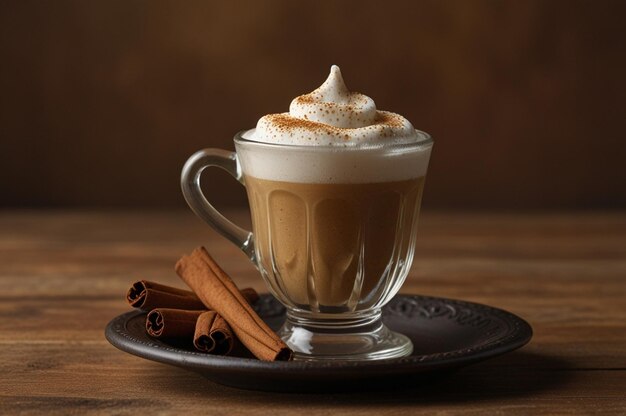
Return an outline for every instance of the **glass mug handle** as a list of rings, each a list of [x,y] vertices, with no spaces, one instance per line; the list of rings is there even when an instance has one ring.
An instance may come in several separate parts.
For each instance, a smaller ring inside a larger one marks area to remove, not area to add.
[[[183,195],[187,203],[194,213],[206,222],[219,233],[239,247],[254,263],[255,257],[253,238],[253,233],[234,224],[215,209],[203,194],[200,185],[200,177],[203,170],[208,167],[219,167],[231,174],[235,179],[244,184],[236,153],[220,149],[209,148],[201,150],[193,154],[186,162],[181,173],[181,186]]]

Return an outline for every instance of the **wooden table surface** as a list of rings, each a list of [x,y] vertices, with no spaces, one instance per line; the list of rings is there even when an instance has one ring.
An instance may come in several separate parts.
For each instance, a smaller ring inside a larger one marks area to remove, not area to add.
[[[224,415],[228,414],[387,415],[414,413],[479,415],[492,414],[626,414],[626,213],[603,213],[499,214],[423,213],[414,267],[402,291],[470,300],[504,308],[528,320],[536,331],[532,342],[520,350],[467,368],[435,385],[388,392],[314,395],[268,393],[233,389],[215,384],[193,373],[129,355],[110,346],[103,336],[104,325],[113,317],[128,310],[123,297],[130,282],[140,277],[180,286],[172,267],[178,257],[199,245],[205,245],[240,285],[249,285],[264,292],[263,283],[242,254],[187,212],[119,212],[3,211],[0,216],[0,414],[191,414]],[[230,212],[232,218],[246,222],[246,212]]]

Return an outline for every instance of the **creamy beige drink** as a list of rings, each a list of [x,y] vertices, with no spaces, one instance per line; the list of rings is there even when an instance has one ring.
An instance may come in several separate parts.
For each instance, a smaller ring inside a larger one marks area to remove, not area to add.
[[[400,181],[369,183],[302,183],[267,180],[247,176],[245,180],[253,219],[257,255],[267,267],[273,268],[282,279],[280,284],[289,298],[300,307],[312,307],[323,311],[333,307],[348,311],[354,310],[358,302],[372,302],[379,286],[390,276],[392,267],[407,256],[417,220],[423,185],[422,177]]]
[[[409,144],[422,138],[406,119],[394,113],[378,111],[370,97],[350,92],[345,86],[338,67],[333,67],[327,81],[317,90],[292,100],[289,113],[271,114],[260,119],[256,128],[244,134],[244,139],[271,144],[288,144],[293,147],[286,158],[277,148],[249,155],[240,153],[251,210],[256,254],[262,272],[282,299],[300,309],[319,312],[354,311],[375,305],[385,294],[392,279],[412,256],[415,232],[429,151],[415,154],[380,157],[380,149]],[[301,151],[293,150],[294,145],[302,147]]]

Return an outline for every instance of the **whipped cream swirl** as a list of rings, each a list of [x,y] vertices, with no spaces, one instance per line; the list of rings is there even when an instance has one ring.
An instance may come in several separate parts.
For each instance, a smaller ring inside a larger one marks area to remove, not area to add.
[[[318,88],[311,93],[299,96],[292,101],[288,113],[270,114],[263,117],[258,121],[256,128],[245,133],[243,138],[261,142],[283,144],[320,146],[348,146],[399,143],[408,143],[420,140],[420,136],[408,120],[395,113],[377,110],[374,101],[368,96],[355,92],[350,92],[345,84],[338,66],[333,65],[326,81]]]

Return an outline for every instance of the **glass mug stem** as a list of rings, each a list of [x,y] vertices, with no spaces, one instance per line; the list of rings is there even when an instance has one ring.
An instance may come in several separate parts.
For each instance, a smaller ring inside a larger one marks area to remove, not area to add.
[[[181,180],[182,193],[187,203],[194,213],[206,222],[219,233],[240,248],[252,262],[256,263],[253,239],[253,233],[236,225],[219,213],[206,198],[202,192],[200,185],[200,178],[204,169],[208,167],[217,167],[226,171],[243,185],[243,179],[237,158],[236,153],[220,149],[209,148],[198,151],[189,158],[182,169]]]

